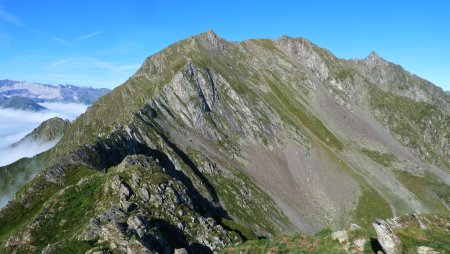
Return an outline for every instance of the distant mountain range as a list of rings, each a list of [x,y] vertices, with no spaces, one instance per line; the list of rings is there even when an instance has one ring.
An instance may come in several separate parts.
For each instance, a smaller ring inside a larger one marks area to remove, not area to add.
[[[72,85],[51,85],[47,84],[33,83],[22,81],[4,80],[0,80],[0,96],[7,97],[13,97],[13,96],[29,98],[38,103],[45,102],[81,103],[87,104],[91,104],[102,96],[110,92],[110,89],[102,88],[98,89],[90,87],[80,87]]]

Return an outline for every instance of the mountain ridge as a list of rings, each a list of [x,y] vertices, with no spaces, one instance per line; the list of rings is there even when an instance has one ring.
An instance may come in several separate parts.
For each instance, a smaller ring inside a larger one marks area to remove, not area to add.
[[[44,240],[26,237],[27,232],[43,233],[39,228],[22,228],[15,230],[11,221],[0,233],[0,239],[8,239],[8,250],[19,249],[40,250],[50,243],[61,249],[75,243],[99,239],[112,243],[105,248],[158,251],[183,247],[192,250],[200,246],[216,252],[227,245],[260,236],[270,237],[281,232],[297,231],[312,232],[324,227],[338,228],[352,222],[367,226],[377,217],[388,218],[393,215],[415,212],[448,212],[449,158],[448,112],[449,96],[429,83],[406,72],[398,66],[372,56],[360,61],[337,59],[332,53],[313,44],[305,39],[282,37],[278,40],[254,39],[232,44],[209,31],[181,41],[147,58],[140,69],[122,85],[100,99],[71,125],[62,139],[48,154],[49,158],[39,176],[18,193],[13,201],[1,212],[0,221],[13,212],[33,210],[53,202],[63,205],[65,201],[80,198],[75,192],[78,188],[95,199],[84,203],[90,213],[72,210],[80,216],[80,228],[67,224],[77,237],[65,238],[59,235],[46,235]],[[68,219],[65,213],[47,209],[42,212],[32,212],[36,217],[21,216],[15,219],[27,226],[26,221],[34,221],[34,225],[46,225],[57,231],[62,227],[47,220],[53,216]],[[179,239],[168,243],[169,225],[175,226]],[[58,186],[64,186],[70,191],[57,198]],[[162,214],[158,212],[161,205],[174,213]],[[200,221],[202,231],[192,225],[193,221]],[[102,244],[98,241],[85,248],[97,248]],[[160,192],[171,185],[168,197]],[[88,193],[104,193],[101,199]],[[191,216],[191,223],[183,215],[187,213]],[[410,111],[414,107],[420,108],[418,113]],[[421,190],[434,194],[426,197]],[[159,175],[152,180],[149,173]],[[99,201],[95,209],[90,203]]]
[[[70,124],[69,120],[65,120],[58,117],[53,117],[43,122],[24,137],[17,142],[11,145],[13,147],[29,142],[37,142],[42,143],[52,141],[61,138],[66,130]]]

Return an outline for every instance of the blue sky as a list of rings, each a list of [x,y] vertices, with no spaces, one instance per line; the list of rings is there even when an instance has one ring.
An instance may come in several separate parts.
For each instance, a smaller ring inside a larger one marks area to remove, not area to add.
[[[408,70],[450,91],[450,1],[441,0],[415,1],[311,1],[190,1],[104,1],[88,0],[68,1],[0,0],[0,79],[22,80],[56,84],[71,84],[98,87],[115,87],[123,82],[136,71],[146,57],[181,39],[212,29],[227,40],[242,40],[250,38],[277,38],[284,34],[294,37],[305,37],[320,46],[328,49],[341,58],[364,58],[373,50],[385,59],[400,64]]]

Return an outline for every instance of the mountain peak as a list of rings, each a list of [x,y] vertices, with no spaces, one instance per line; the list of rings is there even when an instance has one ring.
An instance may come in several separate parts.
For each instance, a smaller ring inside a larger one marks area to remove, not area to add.
[[[222,38],[216,34],[213,30],[209,29],[211,30],[208,30],[206,34],[208,39],[212,44],[216,45],[220,44],[220,41]]]
[[[371,51],[371,52],[367,57],[363,59],[363,63],[364,62],[370,66],[374,66],[380,63],[387,64],[385,63],[389,63],[388,62],[378,55],[375,51]]]
[[[216,50],[220,50],[219,51],[225,48],[224,45],[225,40],[221,37],[214,31],[211,29],[206,32],[200,34],[196,36],[194,36],[200,40],[202,45],[208,48]]]
[[[371,51],[371,53],[364,59],[369,60],[380,60],[381,58],[375,51]]]
[[[292,37],[287,35],[283,35],[277,40],[280,41],[298,41],[309,44],[313,44],[312,42],[307,39],[303,37]]]
[[[218,38],[219,37],[215,31],[211,29],[210,29],[205,33],[209,36],[208,37],[214,38]]]
[[[53,117],[43,122],[31,132],[19,141],[11,145],[13,147],[29,142],[49,142],[61,138],[63,134],[69,126],[70,122],[69,120],[65,120],[58,117]]]

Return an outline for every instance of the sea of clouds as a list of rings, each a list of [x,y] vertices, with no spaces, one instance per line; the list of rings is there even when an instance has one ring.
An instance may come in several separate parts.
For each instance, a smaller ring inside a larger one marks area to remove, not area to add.
[[[21,143],[20,145],[12,147],[11,145],[21,139],[44,121],[56,116],[65,119],[72,121],[87,109],[88,105],[69,103],[70,104],[56,103],[41,103],[41,105],[49,109],[37,112],[18,110],[0,108],[0,166],[8,165],[24,157],[32,157],[53,147],[59,140],[42,143],[43,142],[33,142]],[[22,185],[33,178],[38,172],[26,172],[21,173],[16,172],[13,183],[0,189],[0,208],[4,207]]]
[[[37,112],[18,110],[0,108],[0,166],[7,165],[24,157],[31,157],[47,150],[54,146],[57,142],[57,140],[45,143],[28,143],[13,147],[10,146],[21,139],[44,121],[56,116],[65,119],[72,121],[82,113],[83,113],[89,105],[70,103],[41,103],[39,104],[49,109]]]

